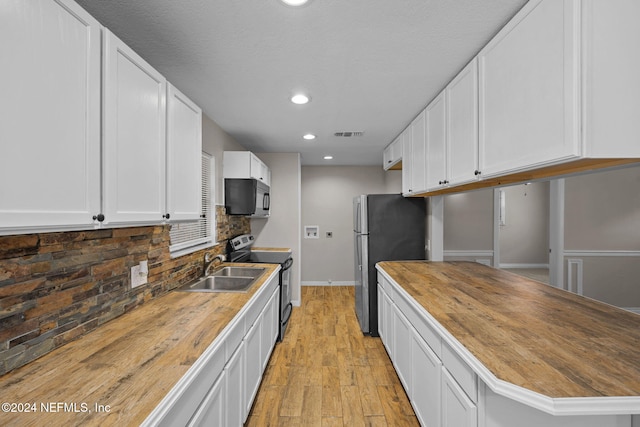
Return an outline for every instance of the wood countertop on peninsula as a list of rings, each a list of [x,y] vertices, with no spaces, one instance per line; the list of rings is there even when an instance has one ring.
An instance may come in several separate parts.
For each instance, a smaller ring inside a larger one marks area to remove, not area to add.
[[[400,261],[378,263],[379,268],[432,316],[435,321],[455,339],[497,379],[494,383],[506,382],[552,399],[555,403],[564,399],[595,403],[607,400],[589,398],[625,397],[636,410],[640,410],[640,316],[636,314],[501,270],[471,262]]]
[[[65,345],[26,365],[0,377],[0,403],[35,404],[35,412],[0,412],[0,426],[51,426],[66,425],[100,426],[115,425],[119,426],[140,425],[207,348],[273,274],[279,265],[243,263],[234,265],[265,267],[266,271],[248,293],[214,293],[173,291],[111,321],[75,341]],[[43,412],[40,404],[59,403],[71,406],[57,408],[58,412]],[[96,405],[109,406],[109,412],[96,412]]]

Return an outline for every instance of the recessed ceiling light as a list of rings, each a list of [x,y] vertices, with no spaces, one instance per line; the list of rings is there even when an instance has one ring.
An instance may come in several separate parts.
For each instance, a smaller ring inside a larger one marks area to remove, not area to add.
[[[332,160],[333,158],[333,156],[329,155],[325,156],[324,155],[324,160]]]
[[[292,6],[301,6],[308,2],[308,0],[280,0],[287,5]]]
[[[303,139],[308,140],[312,140],[316,138],[317,137],[313,134],[308,133],[308,134],[303,135]]]
[[[295,104],[302,105],[307,103],[310,101],[310,97],[306,95],[302,94],[295,94],[289,99]]]

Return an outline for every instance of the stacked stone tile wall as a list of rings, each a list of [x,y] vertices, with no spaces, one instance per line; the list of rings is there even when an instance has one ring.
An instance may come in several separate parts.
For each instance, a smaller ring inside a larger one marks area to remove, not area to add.
[[[19,367],[71,341],[113,319],[198,277],[202,272],[204,252],[225,253],[226,240],[239,234],[251,232],[248,218],[226,216],[223,207],[217,207],[218,244],[212,248],[172,259],[169,252],[169,225],[7,236],[0,236],[0,375]],[[131,289],[130,269],[143,260],[148,260],[149,269],[148,284]]]

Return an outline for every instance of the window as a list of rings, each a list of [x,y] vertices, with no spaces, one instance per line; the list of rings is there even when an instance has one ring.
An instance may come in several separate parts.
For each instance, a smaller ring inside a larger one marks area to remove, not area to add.
[[[170,235],[171,241],[170,250],[172,257],[181,256],[208,247],[213,246],[216,242],[215,201],[215,158],[203,152],[202,159],[202,217],[198,221],[172,224]]]

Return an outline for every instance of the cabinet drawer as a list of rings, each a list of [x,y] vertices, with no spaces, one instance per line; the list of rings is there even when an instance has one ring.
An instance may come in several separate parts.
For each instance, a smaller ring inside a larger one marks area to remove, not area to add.
[[[440,335],[435,330],[424,318],[426,314],[412,304],[410,304],[408,298],[398,292],[395,296],[395,303],[405,315],[421,337],[429,346],[438,357],[442,359],[442,347]]]
[[[476,375],[473,371],[447,344],[442,344],[442,360],[443,364],[470,399],[475,403],[477,402],[477,386]]]

